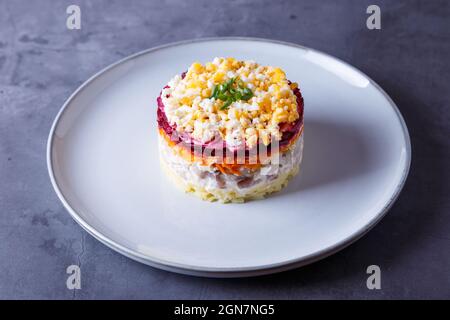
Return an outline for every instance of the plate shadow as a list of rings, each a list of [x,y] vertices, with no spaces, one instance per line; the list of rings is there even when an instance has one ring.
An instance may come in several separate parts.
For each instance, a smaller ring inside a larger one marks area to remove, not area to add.
[[[303,159],[300,168],[299,176],[292,180],[282,194],[320,187],[326,185],[354,178],[372,171],[376,169],[376,164],[373,159],[369,138],[364,135],[364,128],[358,127],[351,124],[334,123],[315,120],[310,120],[305,122]]]

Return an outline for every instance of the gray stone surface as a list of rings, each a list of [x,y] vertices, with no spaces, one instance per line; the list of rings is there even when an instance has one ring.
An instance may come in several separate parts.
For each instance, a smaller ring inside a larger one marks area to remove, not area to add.
[[[0,298],[90,299],[95,298],[277,298],[363,298],[450,298],[450,97],[449,93],[450,71],[450,1],[364,1],[356,0],[334,1],[184,1],[180,0],[154,1],[32,1],[0,0]],[[369,75],[387,91],[398,105],[407,122],[412,140],[413,156],[411,172],[402,194],[387,216],[366,236],[343,251],[313,265],[280,274],[249,279],[220,280],[190,277],[157,270],[130,260],[109,249],[84,232],[66,213],[51,187],[47,173],[45,154],[46,140],[52,121],[65,99],[86,79],[101,68],[123,57],[146,48],[174,41],[209,36],[253,36],[294,42],[324,51],[351,63]],[[66,5],[78,3],[82,10],[82,31],[66,30]],[[71,264],[81,264],[83,289],[76,291],[67,290],[65,268]],[[377,3],[382,8],[382,30],[369,31],[365,26],[367,5]],[[382,291],[368,291],[365,270],[369,264],[379,264],[382,270]]]

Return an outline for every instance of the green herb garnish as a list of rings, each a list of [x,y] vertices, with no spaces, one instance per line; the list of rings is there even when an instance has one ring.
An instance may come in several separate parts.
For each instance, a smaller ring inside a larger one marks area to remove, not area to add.
[[[229,107],[233,102],[241,100],[247,101],[253,97],[253,92],[248,88],[247,88],[242,80],[235,78],[231,78],[225,82],[214,87],[212,94],[210,98],[218,99],[224,101],[224,103],[220,109],[223,110]]]

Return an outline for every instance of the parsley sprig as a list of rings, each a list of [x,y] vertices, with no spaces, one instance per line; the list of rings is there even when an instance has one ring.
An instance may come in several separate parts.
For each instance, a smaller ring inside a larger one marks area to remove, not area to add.
[[[214,87],[214,89],[210,98],[218,99],[224,101],[224,103],[220,109],[223,110],[229,107],[233,102],[241,100],[247,101],[253,97],[253,93],[250,89],[246,87],[242,80],[235,77],[230,79],[225,82]]]

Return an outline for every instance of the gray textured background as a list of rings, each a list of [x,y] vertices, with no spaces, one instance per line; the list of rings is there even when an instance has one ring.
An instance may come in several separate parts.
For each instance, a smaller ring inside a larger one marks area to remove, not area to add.
[[[34,1],[0,0],[0,298],[307,298],[450,298],[450,165],[450,22],[450,1],[349,1],[180,1]],[[143,49],[173,41],[210,36],[232,36],[263,37],[293,42],[325,51],[358,67],[381,85],[398,105],[410,130],[413,150],[412,168],[405,188],[389,214],[364,238],[338,254],[309,266],[281,274],[249,279],[220,280],[189,277],[156,270],[128,259],[109,249],[88,235],[73,221],[57,199],[48,179],[45,155],[46,140],[53,119],[66,98],[88,77],[112,62]],[[72,3],[80,4],[82,12],[82,31],[68,31],[65,26],[65,8]],[[382,291],[368,291],[365,286],[365,268],[372,263],[382,267]],[[65,268],[71,264],[80,264],[82,272],[82,291],[67,291]],[[382,31],[366,29],[366,9],[369,4],[378,4],[382,10]]]

